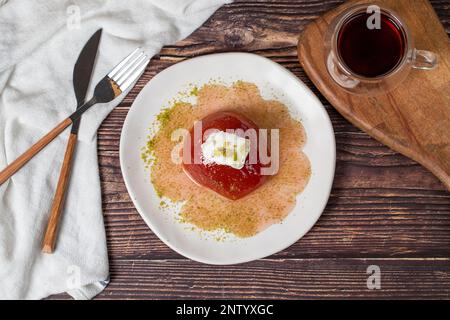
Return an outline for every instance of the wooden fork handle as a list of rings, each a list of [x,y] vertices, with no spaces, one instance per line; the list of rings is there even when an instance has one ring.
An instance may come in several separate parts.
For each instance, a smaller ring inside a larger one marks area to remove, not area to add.
[[[7,180],[32,158],[61,133],[66,128],[72,123],[72,119],[68,118],[64,120],[26,151],[4,169],[0,173],[0,186]]]
[[[57,186],[55,193],[45,234],[42,247],[42,251],[49,254],[53,253],[57,236],[59,222],[65,198],[65,194],[67,189],[70,176],[72,161],[73,156],[77,140],[77,135],[71,132],[68,142],[61,169]]]

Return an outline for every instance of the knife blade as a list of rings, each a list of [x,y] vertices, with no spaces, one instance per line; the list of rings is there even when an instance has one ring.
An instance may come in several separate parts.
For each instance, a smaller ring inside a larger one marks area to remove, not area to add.
[[[58,226],[67,188],[69,182],[73,156],[77,140],[77,135],[81,119],[80,118],[72,122],[72,127],[62,165],[57,186],[52,204],[51,210],[41,250],[45,253],[53,253],[57,235]],[[84,46],[75,64],[73,74],[73,80],[74,90],[77,102],[77,109],[81,107],[84,103],[89,85],[96,58],[102,31],[100,28],[93,34]]]
[[[99,44],[102,32],[102,29],[100,29],[95,32],[87,42],[83,48],[75,64],[73,72],[73,80],[74,90],[77,102],[77,108],[83,105],[89,85],[93,69],[95,62]],[[77,134],[80,122],[80,118],[79,120],[73,122],[71,133]]]

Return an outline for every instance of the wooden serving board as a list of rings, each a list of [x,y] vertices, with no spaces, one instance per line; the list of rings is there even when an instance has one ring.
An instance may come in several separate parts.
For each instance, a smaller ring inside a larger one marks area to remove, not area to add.
[[[432,51],[439,56],[439,66],[431,71],[412,70],[407,79],[391,92],[368,96],[355,95],[347,92],[334,82],[327,72],[324,60],[324,36],[330,21],[344,9],[359,3],[367,3],[367,1],[349,1],[319,18],[308,26],[300,37],[298,47],[299,60],[308,75],[320,91],[339,112],[350,122],[384,144],[420,163],[441,180],[450,191],[450,42],[444,29],[429,2],[425,0],[377,0],[369,3],[392,8],[407,25],[414,40],[416,48]]]

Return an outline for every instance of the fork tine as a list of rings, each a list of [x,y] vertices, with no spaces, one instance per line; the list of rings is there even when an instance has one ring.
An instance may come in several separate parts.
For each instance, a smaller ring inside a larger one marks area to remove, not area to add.
[[[131,61],[125,66],[124,66],[120,72],[113,77],[111,78],[120,86],[123,81],[133,72],[136,67],[140,65],[140,63],[146,59],[146,55],[142,52],[138,55]]]
[[[132,72],[129,74],[127,78],[123,80],[122,84],[119,85],[121,90],[124,91],[132,84],[141,76],[150,60],[145,54],[145,60],[144,60],[134,68]]]
[[[131,60],[140,49],[141,48],[136,48],[135,50],[126,57],[117,65],[111,71],[107,76],[111,78],[115,77],[116,76],[118,72],[120,72],[123,67]]]

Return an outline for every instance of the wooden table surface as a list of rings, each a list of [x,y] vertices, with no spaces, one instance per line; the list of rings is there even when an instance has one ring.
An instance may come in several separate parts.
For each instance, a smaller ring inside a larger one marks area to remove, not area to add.
[[[105,222],[110,260],[111,283],[98,299],[257,298],[292,299],[309,298],[450,298],[450,194],[436,178],[415,162],[389,149],[356,128],[340,116],[321,95],[306,76],[297,59],[297,38],[306,25],[325,12],[343,2],[334,0],[274,0],[237,1],[221,8],[199,29],[189,37],[173,46],[165,47],[159,56],[154,58],[136,87],[103,123],[99,131],[98,147]],[[226,51],[242,51],[255,53],[269,58],[287,68],[308,85],[325,105],[334,127],[337,145],[337,158],[335,179],[329,202],[322,216],[312,230],[298,242],[281,252],[261,260],[234,266],[209,266],[189,260],[172,251],[151,232],[134,207],[123,182],[119,161],[119,140],[123,123],[131,104],[142,87],[155,75],[170,65],[194,56]],[[432,3],[449,35],[450,31],[450,0],[433,0]],[[371,265],[379,265],[381,273],[381,289],[368,290],[367,285],[367,268]],[[68,298],[65,294],[56,298]]]

